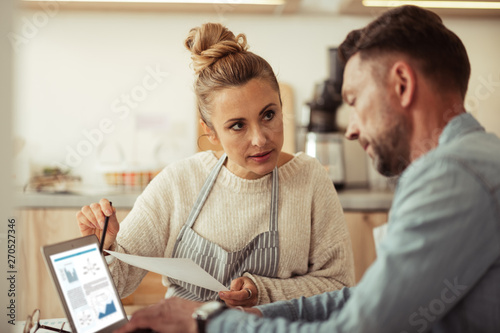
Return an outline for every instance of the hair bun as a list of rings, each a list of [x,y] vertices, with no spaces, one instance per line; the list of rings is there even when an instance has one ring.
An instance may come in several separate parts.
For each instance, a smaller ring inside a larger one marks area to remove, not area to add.
[[[191,29],[185,43],[186,48],[192,53],[193,68],[196,74],[198,74],[211,65],[220,59],[225,57],[230,54],[242,52],[246,52],[247,46],[246,36],[243,33],[236,36],[223,25],[218,23],[207,23],[199,27]]]

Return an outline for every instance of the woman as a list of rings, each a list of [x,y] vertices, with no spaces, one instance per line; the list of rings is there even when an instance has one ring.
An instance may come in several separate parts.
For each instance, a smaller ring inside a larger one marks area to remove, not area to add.
[[[126,219],[120,225],[107,199],[85,207],[76,215],[82,235],[96,234],[99,238],[105,216],[110,216],[105,245],[106,249],[138,255],[156,257],[191,258],[232,291],[218,293],[165,277],[163,282],[169,286],[166,297],[176,296],[199,301],[213,300],[219,298],[231,306],[248,306],[315,294],[353,284],[353,264],[350,240],[336,192],[324,169],[318,161],[302,153],[293,156],[281,151],[283,143],[283,117],[278,82],[269,64],[259,56],[247,51],[246,36],[236,35],[220,24],[209,23],[191,30],[185,44],[192,54],[193,65],[197,78],[194,86],[202,125],[209,140],[222,146],[223,151],[217,152],[208,151],[199,153],[185,160],[170,164],[153,180],[139,197]],[[147,272],[114,259],[109,265],[119,293],[124,297],[134,291]]]

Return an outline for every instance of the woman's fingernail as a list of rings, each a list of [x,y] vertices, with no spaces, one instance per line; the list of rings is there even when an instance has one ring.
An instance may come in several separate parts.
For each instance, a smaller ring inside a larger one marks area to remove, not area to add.
[[[226,295],[226,293],[224,292],[220,292],[220,296],[223,297],[227,296]]]
[[[112,215],[112,211],[110,210],[106,210],[106,215],[108,216]]]

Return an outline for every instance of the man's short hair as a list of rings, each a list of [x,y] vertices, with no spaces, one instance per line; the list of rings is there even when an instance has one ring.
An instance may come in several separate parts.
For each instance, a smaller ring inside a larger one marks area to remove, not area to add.
[[[465,47],[457,35],[444,26],[440,17],[431,11],[415,6],[403,6],[387,11],[364,28],[350,32],[339,48],[339,56],[345,63],[352,56],[358,52],[363,60],[373,58],[379,55],[394,53],[402,53],[416,61],[419,70],[436,84],[443,91],[459,91],[464,98],[466,94],[470,75],[470,64]]]

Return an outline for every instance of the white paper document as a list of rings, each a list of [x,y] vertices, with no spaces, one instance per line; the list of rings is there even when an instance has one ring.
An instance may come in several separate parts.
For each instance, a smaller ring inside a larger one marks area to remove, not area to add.
[[[211,290],[216,291],[229,291],[226,287],[199,266],[190,259],[184,258],[169,258],[147,257],[125,254],[106,250],[109,254],[126,263],[143,269],[163,275]]]

